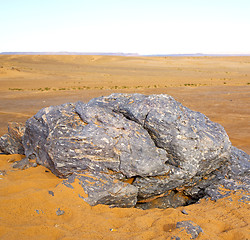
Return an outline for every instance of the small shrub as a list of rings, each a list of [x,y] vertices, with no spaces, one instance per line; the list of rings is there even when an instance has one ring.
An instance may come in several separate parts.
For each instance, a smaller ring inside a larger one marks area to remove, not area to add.
[[[9,88],[9,90],[14,91],[23,91],[25,89],[19,88]]]
[[[183,85],[185,86],[197,86],[197,84],[187,83],[185,84]]]

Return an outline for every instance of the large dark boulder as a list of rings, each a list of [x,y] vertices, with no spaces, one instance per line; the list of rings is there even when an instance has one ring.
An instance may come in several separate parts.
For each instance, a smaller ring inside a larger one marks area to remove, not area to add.
[[[101,203],[114,206],[127,207],[135,206],[145,209],[154,206],[164,208],[189,204],[204,196],[215,197],[218,186],[226,176],[236,182],[239,176],[245,180],[246,171],[249,167],[249,155],[231,146],[228,136],[222,126],[209,120],[204,114],[188,109],[168,95],[112,94],[112,95],[93,99],[87,103],[80,102],[48,107],[41,110],[26,122],[26,127],[22,142],[26,157],[36,157],[37,163],[46,166],[56,175],[63,178],[71,177],[65,182],[79,179],[81,185],[88,196],[85,200],[92,205]],[[97,181],[95,185],[89,185],[87,174]],[[100,186],[100,182],[106,183]]]

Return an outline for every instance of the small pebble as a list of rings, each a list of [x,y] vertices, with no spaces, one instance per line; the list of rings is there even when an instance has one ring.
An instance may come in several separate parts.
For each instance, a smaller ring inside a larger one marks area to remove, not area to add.
[[[4,170],[0,170],[0,175],[5,176],[6,175],[6,171]]]
[[[49,194],[53,196],[54,196],[54,192],[52,191],[48,191]]]
[[[170,238],[172,239],[170,240],[181,240],[180,237],[176,236],[174,236]]]
[[[119,231],[116,229],[112,229],[111,227],[110,231],[112,232]]]
[[[37,163],[32,163],[32,167],[37,167]]]
[[[56,210],[56,215],[59,216],[64,214],[66,212],[62,210],[59,209],[61,208],[58,208],[57,212]]]
[[[35,210],[38,214],[43,213],[44,214],[43,210],[37,210],[39,209]]]
[[[16,161],[15,158],[12,158],[8,159],[8,162],[12,162]]]
[[[188,215],[187,211],[186,211],[184,208],[181,212],[186,215]]]

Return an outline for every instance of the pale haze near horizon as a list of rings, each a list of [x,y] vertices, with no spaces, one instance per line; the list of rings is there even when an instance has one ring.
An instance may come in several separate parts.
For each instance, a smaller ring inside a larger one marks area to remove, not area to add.
[[[170,0],[150,0],[129,0],[125,1],[115,0],[82,0],[45,0],[41,1],[31,0],[0,0],[0,20],[1,24],[0,37],[0,52],[56,52],[60,51],[77,52],[117,52],[147,54],[181,54],[196,53],[219,54],[250,54],[250,0],[244,0]]]

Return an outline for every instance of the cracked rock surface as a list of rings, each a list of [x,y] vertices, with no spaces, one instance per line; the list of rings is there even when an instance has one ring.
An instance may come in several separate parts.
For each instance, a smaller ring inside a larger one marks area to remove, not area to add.
[[[49,168],[53,173],[59,177],[65,178],[69,177],[68,181],[79,180],[88,197],[84,199],[93,206],[100,203],[121,207],[129,207],[136,206],[144,209],[152,207],[174,207],[189,204],[205,196],[209,196],[215,199],[221,197],[217,187],[221,184],[226,188],[231,187],[231,190],[242,188],[239,182],[247,179],[249,168],[249,155],[232,146],[226,133],[222,126],[209,120],[204,114],[188,109],[168,95],[117,94],[93,99],[87,103],[80,102],[48,107],[41,110],[26,122],[25,132],[22,138],[22,144],[26,157],[35,156],[37,163]],[[90,175],[93,180],[96,176],[96,184],[89,180]],[[243,184],[246,191],[250,189]]]

